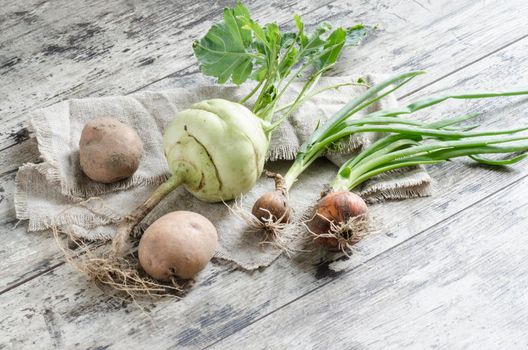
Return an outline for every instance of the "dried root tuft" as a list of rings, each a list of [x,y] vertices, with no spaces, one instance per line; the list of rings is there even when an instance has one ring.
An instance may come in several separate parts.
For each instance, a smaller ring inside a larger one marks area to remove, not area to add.
[[[130,253],[123,257],[119,257],[115,255],[111,246],[106,242],[87,242],[80,239],[67,230],[60,231],[57,227],[53,227],[53,232],[54,236],[68,263],[92,280],[103,290],[110,289],[129,297],[135,301],[139,298],[147,297],[152,298],[156,298],[169,296],[178,298],[183,294],[184,290],[183,285],[174,278],[170,283],[165,283],[154,280],[140,270],[139,262],[136,255]],[[61,233],[64,233],[69,244],[61,237]]]
[[[305,221],[304,225],[310,233],[313,241],[330,249],[331,250],[337,250],[349,257],[353,246],[366,236],[372,232],[369,216],[365,214],[349,218],[346,222],[337,223],[319,214],[315,214],[321,218],[329,222],[330,226],[329,232],[321,233],[316,233],[310,230]]]
[[[294,224],[282,222],[282,217],[277,220],[272,214],[272,213],[264,209],[269,215],[260,219],[242,207],[240,203],[236,202],[232,207],[228,205],[229,211],[242,220],[247,224],[249,232],[258,234],[258,233],[262,234],[262,239],[260,243],[263,246],[270,246],[274,248],[285,252],[288,256],[297,250],[293,248],[291,242],[291,234]]]

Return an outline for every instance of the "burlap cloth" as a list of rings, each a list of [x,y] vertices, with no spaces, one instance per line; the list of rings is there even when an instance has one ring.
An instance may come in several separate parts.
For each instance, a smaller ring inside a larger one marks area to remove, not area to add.
[[[155,188],[168,177],[169,171],[162,149],[162,135],[164,127],[178,111],[204,99],[221,98],[237,101],[249,92],[249,87],[200,86],[159,92],[143,92],[122,96],[68,100],[30,114],[30,121],[38,142],[43,163],[22,165],[17,174],[15,200],[17,219],[29,220],[28,231],[46,230],[55,225],[72,231],[77,235],[91,240],[110,239],[115,231],[115,223],[146,199]],[[145,152],[139,168],[132,178],[109,185],[92,182],[81,171],[78,159],[78,144],[81,131],[87,121],[100,116],[114,117],[134,127],[144,142]],[[249,270],[268,265],[282,253],[274,247],[260,245],[260,235],[248,231],[247,223],[231,213],[225,204],[208,204],[199,201],[180,187],[166,198],[143,221],[143,228],[165,213],[175,210],[188,210],[200,213],[212,221],[218,229],[220,243],[215,257],[236,263],[239,267]],[[273,135],[266,168],[285,174],[290,163],[276,160],[291,160],[302,143],[313,130],[318,121],[327,119],[352,98],[365,90],[363,86],[346,86],[319,94],[302,106],[288,122],[283,124]],[[359,193],[370,202],[391,198],[405,198],[428,195],[431,179],[423,168],[418,167],[376,177],[360,188]],[[316,162],[293,187],[290,196],[297,219],[317,200],[322,189],[335,176],[337,167],[329,162],[322,160]],[[330,154],[326,157],[337,165],[381,136],[377,134],[356,135],[348,141],[349,146],[346,154]],[[240,206],[249,210],[254,201],[263,193],[273,188],[273,181],[262,176],[250,193],[240,200]],[[368,112],[395,106],[395,96],[388,96],[367,110]],[[352,77],[335,77],[321,79],[320,87],[353,81]],[[294,84],[281,102],[286,103],[294,97],[302,86]],[[373,84],[380,79],[368,74],[365,78],[367,84]]]

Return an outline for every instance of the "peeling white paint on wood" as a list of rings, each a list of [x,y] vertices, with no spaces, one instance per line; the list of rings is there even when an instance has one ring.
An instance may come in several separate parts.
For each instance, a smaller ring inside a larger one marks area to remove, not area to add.
[[[219,341],[218,347],[252,348],[259,344],[282,348],[284,344],[271,338],[283,329],[290,334],[314,334],[288,345],[302,347],[374,347],[435,345],[435,332],[449,331],[455,345],[466,346],[469,334],[448,327],[460,324],[479,335],[477,324],[458,319],[466,312],[498,326],[493,333],[484,328],[482,338],[492,344],[525,345],[512,323],[528,327],[526,303],[522,296],[526,286],[514,266],[526,248],[515,239],[501,241],[501,259],[507,268],[493,266],[485,276],[469,273],[459,280],[443,282],[456,274],[444,266],[454,261],[459,265],[482,267],[493,260],[479,261],[478,253],[489,254],[491,243],[484,240],[479,251],[479,239],[488,227],[512,227],[510,234],[519,235],[518,226],[527,223],[522,208],[527,193],[525,180],[509,186],[527,176],[526,164],[501,172],[483,167],[468,167],[458,162],[432,167],[431,172],[438,181],[435,197],[376,205],[372,210],[382,219],[383,234],[370,237],[359,244],[361,253],[353,257],[355,269],[341,276],[330,273],[324,265],[318,267],[281,258],[268,269],[249,274],[218,265],[210,265],[190,293],[180,303],[168,300],[147,306],[147,313],[140,312],[135,306],[105,296],[71,268],[63,264],[51,237],[26,232],[23,223],[14,229],[12,198],[14,170],[24,161],[36,161],[35,146],[23,128],[28,110],[70,97],[103,94],[127,93],[139,88],[160,89],[193,82],[197,73],[190,52],[179,50],[207,28],[224,4],[216,3],[205,11],[191,11],[202,4],[189,4],[176,10],[162,1],[143,4],[116,2],[109,4],[92,0],[89,6],[70,2],[26,1],[23,6],[9,2],[0,18],[0,76],[9,78],[9,88],[2,84],[9,99],[0,102],[0,188],[4,189],[0,203],[0,257],[3,263],[0,273],[0,303],[6,311],[0,323],[0,348],[43,347],[47,348],[132,347],[166,348],[171,347],[201,348]],[[528,75],[523,13],[528,14],[526,2],[406,2],[389,0],[374,2],[329,1],[315,4],[307,1],[292,2],[286,6],[258,1],[249,5],[260,18],[289,19],[290,12],[299,12],[308,24],[324,19],[343,23],[355,17],[380,24],[383,30],[356,53],[346,57],[352,73],[372,71],[372,65],[383,71],[429,68],[432,77],[415,83],[409,91],[453,71],[463,70],[415,93],[413,97],[453,88],[493,89],[526,84]],[[480,120],[486,125],[503,126],[525,118],[528,108],[517,99],[464,104],[468,108],[488,111]],[[489,284],[497,305],[508,305],[508,300],[518,300],[522,307],[512,315],[483,309],[469,301],[475,285]],[[105,29],[79,41],[80,46],[49,56],[40,51],[45,43],[64,48],[70,37],[83,32],[74,28],[82,18],[87,27],[97,26]],[[493,208],[488,197],[493,196],[519,211],[501,212],[503,223],[482,216],[482,208],[496,211],[505,206]],[[362,332],[349,331],[340,334],[331,326],[334,319],[358,321]],[[64,84],[42,78],[46,67],[51,71],[62,69],[57,77],[67,77]],[[107,38],[119,38],[117,46],[91,56],[85,48],[92,45],[92,51],[104,50]],[[42,57],[42,61],[3,57],[3,52]],[[80,5],[84,10],[72,16],[55,8]],[[434,110],[460,114],[461,103]],[[332,297],[339,293],[347,301],[346,314]],[[125,38],[121,29],[136,25],[141,31]],[[397,326],[410,315],[410,326],[399,333]],[[411,337],[418,329],[427,335],[413,343]],[[409,304],[400,309],[399,299],[402,289]],[[520,278],[507,289],[496,289],[510,279]],[[28,83],[26,76],[35,73],[39,84]],[[29,43],[26,47],[12,47],[14,41]],[[451,309],[436,309],[438,305],[453,304]],[[265,333],[270,321],[276,331]],[[387,291],[380,299],[376,293],[380,288]],[[124,42],[130,51],[117,51]],[[159,52],[160,57],[152,60],[151,51]],[[389,278],[401,275],[399,285]],[[177,23],[188,27],[177,33]],[[361,290],[358,281],[369,287]],[[415,244],[423,249],[416,253]]]

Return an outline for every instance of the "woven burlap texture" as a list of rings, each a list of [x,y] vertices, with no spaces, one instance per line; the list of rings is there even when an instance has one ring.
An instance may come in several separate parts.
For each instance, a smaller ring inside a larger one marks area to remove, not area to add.
[[[38,164],[27,164],[19,169],[16,180],[15,205],[18,219],[29,220],[29,231],[45,230],[57,225],[72,231],[77,235],[90,240],[110,239],[115,231],[115,223],[146,199],[153,190],[168,177],[169,171],[162,149],[162,136],[164,127],[177,112],[201,100],[212,98],[223,98],[238,102],[251,87],[200,86],[156,92],[143,92],[122,96],[68,100],[30,114],[30,120],[43,162]],[[144,143],[145,152],[138,170],[131,178],[114,184],[102,184],[91,181],[81,171],[78,159],[78,142],[82,128],[88,120],[103,116],[115,118],[134,127]],[[165,213],[175,210],[190,210],[200,213],[212,221],[218,229],[220,241],[216,257],[233,262],[242,268],[249,270],[268,265],[280,255],[281,251],[269,246],[261,246],[261,236],[249,231],[246,222],[230,212],[225,203],[211,204],[200,202],[182,188],[171,193],[143,222],[144,227]],[[352,98],[365,91],[365,86],[354,85],[326,91],[308,101],[285,123],[273,134],[266,168],[284,173],[290,163],[276,160],[291,160],[302,143],[314,129],[317,123],[328,118]],[[431,179],[423,168],[417,167],[375,177],[357,191],[370,202],[393,198],[399,199],[429,195]],[[294,186],[290,195],[297,219],[316,201],[324,187],[335,175],[337,168],[329,162],[322,160],[315,163]],[[346,153],[328,154],[327,158],[337,165],[381,136],[375,133],[355,135],[347,142]],[[273,182],[263,176],[252,190],[239,201],[240,207],[248,209],[260,194],[273,188]],[[396,106],[396,98],[390,94],[358,115]],[[356,81],[351,77],[331,77],[321,79],[320,87]],[[301,84],[293,84],[281,102],[288,103],[301,89]],[[375,75],[366,75],[364,79],[370,86],[381,79]]]

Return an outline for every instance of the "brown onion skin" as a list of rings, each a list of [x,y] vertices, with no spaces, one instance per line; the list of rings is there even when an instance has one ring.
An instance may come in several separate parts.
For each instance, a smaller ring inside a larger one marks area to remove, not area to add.
[[[316,205],[315,210],[316,215],[308,222],[308,227],[310,231],[316,235],[321,235],[330,232],[331,225],[330,220],[335,224],[345,222],[351,218],[368,213],[368,208],[365,202],[360,196],[348,191],[341,191],[339,192],[331,192],[320,199]],[[330,250],[339,250],[337,238],[329,237],[317,237],[315,240],[316,243]]]
[[[286,196],[282,190],[275,190],[275,191],[264,193],[254,204],[252,210],[252,214],[258,219],[262,222],[265,222],[264,219],[269,219],[271,213],[274,222],[286,223],[291,219],[292,211],[288,204],[288,200]]]

